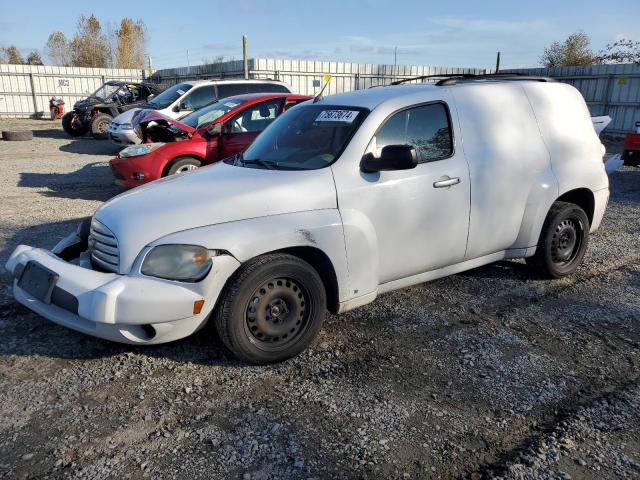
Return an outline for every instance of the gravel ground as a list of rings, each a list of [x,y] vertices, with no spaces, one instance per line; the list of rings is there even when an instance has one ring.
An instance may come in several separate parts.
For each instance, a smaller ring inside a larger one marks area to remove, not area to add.
[[[6,273],[0,280],[0,478],[204,478],[273,479],[534,478],[545,479],[640,478],[640,169],[625,168],[611,176],[612,198],[601,230],[593,237],[583,266],[574,277],[556,281],[531,280],[522,262],[504,262],[385,295],[372,304],[340,316],[329,316],[317,344],[297,358],[277,366],[255,367],[240,364],[227,353],[210,328],[182,341],[158,347],[130,347],[99,340],[56,326],[13,302]],[[116,192],[106,163],[114,151],[105,141],[67,138],[53,121],[0,120],[0,128],[33,128],[37,137],[31,142],[0,142],[0,264],[18,243],[49,247]]]

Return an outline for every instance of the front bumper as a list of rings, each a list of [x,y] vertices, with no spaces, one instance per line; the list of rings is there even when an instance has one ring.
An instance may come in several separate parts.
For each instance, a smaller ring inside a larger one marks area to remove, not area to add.
[[[119,146],[125,146],[136,145],[141,143],[141,139],[137,135],[134,130],[131,129],[127,130],[116,128],[109,126],[108,131],[108,136],[112,143]]]
[[[138,275],[122,275],[95,271],[69,263],[46,250],[20,245],[14,251],[7,262],[6,269],[14,276],[13,289],[15,300],[53,322],[90,335],[118,342],[132,344],[159,344],[186,337],[204,325],[227,279],[239,265],[238,261],[230,256],[215,257],[213,269],[203,281],[196,283],[175,282]],[[50,303],[39,301],[18,285],[20,274],[28,261],[34,261],[58,274],[56,286],[57,292]],[[204,307],[199,314],[194,314],[194,302],[205,299]]]
[[[109,163],[114,179],[115,184],[123,188],[129,189],[150,182],[159,178],[158,175],[147,167],[148,162],[137,160],[142,157],[132,157],[126,158],[114,157]]]

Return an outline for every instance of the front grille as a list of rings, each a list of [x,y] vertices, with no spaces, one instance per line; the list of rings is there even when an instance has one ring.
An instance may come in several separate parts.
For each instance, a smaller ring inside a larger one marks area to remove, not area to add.
[[[92,262],[97,266],[107,271],[118,272],[119,266],[119,254],[118,243],[115,235],[105,226],[96,220],[92,219],[88,244]]]

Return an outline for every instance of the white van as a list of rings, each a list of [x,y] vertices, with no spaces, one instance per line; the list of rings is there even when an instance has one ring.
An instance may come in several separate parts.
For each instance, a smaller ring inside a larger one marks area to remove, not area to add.
[[[285,83],[271,80],[199,80],[195,81],[186,81],[175,85],[167,89],[146,103],[142,109],[159,111],[165,115],[175,119],[180,118],[219,99],[247,93],[291,93],[290,89]],[[112,120],[108,128],[108,136],[111,142],[119,146],[125,146],[138,144],[142,141],[135,132],[132,120],[142,108],[134,108],[124,112]]]
[[[299,104],[275,120],[243,154],[194,171],[147,184],[108,201],[74,234],[61,241],[53,251],[18,245],[5,266],[13,274],[15,299],[50,320],[91,335],[131,344],[155,344],[183,338],[201,328],[211,317],[225,345],[243,360],[260,364],[283,360],[305,350],[320,330],[326,309],[337,314],[372,302],[379,294],[506,259],[525,258],[535,274],[555,279],[574,272],[583,259],[591,232],[599,227],[610,195],[603,160],[605,150],[594,129],[585,101],[574,87],[546,79],[492,75],[447,78],[434,85],[418,84],[388,86],[336,95]]]

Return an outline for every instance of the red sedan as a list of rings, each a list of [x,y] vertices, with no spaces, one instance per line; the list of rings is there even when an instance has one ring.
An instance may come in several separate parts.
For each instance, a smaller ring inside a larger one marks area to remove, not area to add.
[[[179,121],[169,118],[157,112],[150,112],[139,122],[140,132],[145,143],[125,148],[110,163],[116,184],[122,187],[131,188],[166,176],[189,171],[234,155],[245,150],[262,131],[282,113],[293,106],[313,97],[299,95],[275,94],[249,94],[226,98],[203,108],[190,114]]]

